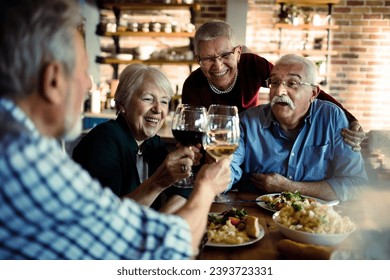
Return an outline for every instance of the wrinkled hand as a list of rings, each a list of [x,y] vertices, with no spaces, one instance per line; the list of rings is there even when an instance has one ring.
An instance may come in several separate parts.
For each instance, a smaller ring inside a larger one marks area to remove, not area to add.
[[[193,146],[188,147],[194,152],[194,156],[192,165],[199,165],[203,156],[202,151],[201,153],[202,148],[202,144],[197,144]],[[179,143],[175,146],[179,149],[181,149],[185,147]]]
[[[203,156],[202,151],[201,153],[202,146],[201,144],[197,144],[197,145],[191,147],[192,151],[194,152],[194,156],[193,165],[199,165]]]
[[[228,157],[217,161],[219,162],[215,162],[208,164],[204,164],[197,174],[196,179],[195,187],[205,187],[212,191],[214,196],[226,190],[231,180],[230,162],[232,157]]]
[[[181,146],[176,150],[168,154],[164,161],[155,172],[152,177],[157,181],[160,186],[167,187],[181,179],[189,177],[191,173],[191,168],[194,163],[195,159],[195,153],[193,150],[198,149],[193,147],[189,147]],[[185,170],[182,168],[185,167]]]
[[[360,124],[356,121],[355,121],[351,123],[350,128],[351,129],[345,128],[341,131],[341,135],[342,135],[344,140],[347,144],[351,146],[354,151],[358,151],[362,150],[360,145],[366,136],[366,134]]]
[[[286,190],[286,185],[291,181],[285,177],[279,174],[275,173],[265,174],[257,173],[253,173],[250,179],[251,183],[252,183],[258,188],[264,192],[267,193],[281,192]]]

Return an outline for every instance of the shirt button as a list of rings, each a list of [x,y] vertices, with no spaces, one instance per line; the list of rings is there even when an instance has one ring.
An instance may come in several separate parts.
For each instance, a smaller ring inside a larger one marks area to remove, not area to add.
[[[291,152],[291,156],[294,157],[295,155],[295,153],[293,152]]]
[[[289,177],[290,181],[292,178],[291,174]]]

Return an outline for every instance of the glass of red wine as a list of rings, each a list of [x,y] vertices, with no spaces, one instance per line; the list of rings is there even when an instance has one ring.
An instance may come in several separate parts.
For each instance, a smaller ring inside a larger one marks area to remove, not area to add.
[[[177,107],[172,120],[172,132],[174,137],[181,145],[186,146],[193,146],[197,144],[202,143],[203,134],[205,130],[207,118],[207,111],[205,107],[185,104],[181,104],[177,106]],[[181,188],[192,188],[193,186],[195,174],[192,171],[190,176],[175,183],[174,186]]]

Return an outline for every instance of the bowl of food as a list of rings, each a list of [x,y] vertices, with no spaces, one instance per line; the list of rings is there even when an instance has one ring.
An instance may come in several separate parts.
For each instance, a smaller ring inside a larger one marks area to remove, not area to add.
[[[352,233],[356,230],[355,224],[346,216],[342,216],[333,209],[333,207],[315,202],[304,206],[294,207],[296,205],[286,206],[281,210],[273,214],[273,220],[283,235],[292,240],[303,243],[327,246],[335,246],[343,241]]]

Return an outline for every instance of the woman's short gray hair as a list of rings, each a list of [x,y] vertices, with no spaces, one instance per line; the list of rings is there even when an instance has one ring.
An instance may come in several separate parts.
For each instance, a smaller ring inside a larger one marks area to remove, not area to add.
[[[0,97],[6,96],[13,99],[22,98],[39,89],[42,74],[46,66],[53,61],[61,62],[64,67],[66,75],[70,75],[74,68],[75,64],[75,48],[73,36],[75,30],[82,22],[78,1],[72,0],[42,0],[38,1],[24,0],[12,0],[2,4],[0,15]]]
[[[317,84],[318,69],[314,62],[311,60],[300,55],[294,54],[286,54],[280,58],[275,62],[275,66],[279,64],[285,65],[300,64],[304,67],[304,69],[307,81],[305,82],[308,82],[312,84]]]
[[[196,55],[199,55],[199,41],[206,41],[213,40],[220,37],[226,37],[231,43],[232,48],[237,45],[236,37],[233,30],[228,23],[220,20],[212,20],[214,21],[207,22],[200,26],[197,30],[195,34],[194,43],[194,51]]]
[[[139,93],[143,88],[144,83],[147,78],[154,82],[157,87],[164,92],[171,98],[174,94],[173,89],[171,84],[163,72],[162,72],[157,68],[150,66],[142,64],[130,64],[122,71],[119,77],[119,81],[117,89],[115,93],[115,105],[116,111],[118,114],[123,107],[128,107],[131,98],[135,93]]]

